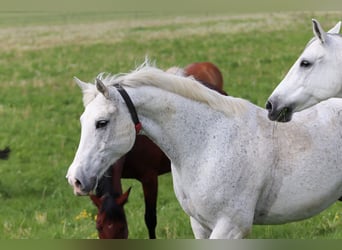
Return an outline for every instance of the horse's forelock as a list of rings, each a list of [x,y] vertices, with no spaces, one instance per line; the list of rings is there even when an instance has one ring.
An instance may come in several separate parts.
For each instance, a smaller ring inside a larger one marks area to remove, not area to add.
[[[110,220],[115,219],[125,218],[123,207],[117,204],[116,200],[119,196],[119,194],[116,194],[112,195],[108,194],[104,197],[101,209],[101,213],[105,213],[106,217]]]

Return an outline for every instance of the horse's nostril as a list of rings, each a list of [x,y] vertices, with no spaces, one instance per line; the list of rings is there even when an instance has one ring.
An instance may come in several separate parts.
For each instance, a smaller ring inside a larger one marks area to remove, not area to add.
[[[96,187],[96,182],[97,178],[95,177],[91,177],[89,181],[85,180],[82,180],[75,178],[72,184],[73,184],[74,188],[74,193],[77,195],[86,195],[93,191]]]
[[[84,188],[84,187],[81,182],[77,179],[75,179],[74,184],[74,194],[77,195],[85,195]]]
[[[266,108],[268,111],[272,111],[272,107],[273,109],[272,104],[270,101],[269,102],[268,100],[266,104]]]
[[[74,187],[81,188],[82,186],[81,182],[77,179],[76,178],[74,185],[76,186]]]

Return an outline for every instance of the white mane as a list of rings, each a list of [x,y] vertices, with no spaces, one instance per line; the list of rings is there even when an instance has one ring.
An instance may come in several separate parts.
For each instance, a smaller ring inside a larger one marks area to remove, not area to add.
[[[235,114],[243,112],[247,109],[247,101],[242,99],[222,95],[217,92],[206,87],[191,77],[185,77],[165,72],[155,67],[150,65],[148,61],[146,61],[135,70],[130,73],[114,75],[106,75],[102,73],[97,76],[102,82],[108,86],[116,84],[120,84],[123,86],[133,87],[134,88],[142,86],[153,86],[168,91],[199,102],[205,103],[214,109],[222,112],[229,116]],[[84,97],[84,101],[89,102],[95,95],[88,92],[88,97]]]
[[[185,71],[183,68],[177,67],[173,66],[175,67],[172,67],[166,70],[165,72],[170,73],[176,75],[182,76],[186,76]]]

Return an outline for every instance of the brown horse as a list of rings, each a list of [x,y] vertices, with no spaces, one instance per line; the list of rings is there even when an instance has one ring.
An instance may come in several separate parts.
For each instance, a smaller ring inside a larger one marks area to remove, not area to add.
[[[111,167],[106,177],[102,179],[97,190],[96,195],[89,196],[98,209],[98,213],[96,223],[99,235],[99,238],[128,238],[128,230],[127,223],[123,207],[127,200],[129,192],[122,195],[121,178],[131,178],[136,179],[142,183],[145,203],[145,222],[147,226],[149,234],[149,238],[153,239],[156,238],[155,230],[157,223],[156,208],[157,202],[158,180],[158,176],[165,173],[170,172],[170,161],[166,156],[151,140],[144,136],[138,135],[136,139],[135,144],[131,150]],[[221,72],[214,64],[208,62],[194,63],[187,66],[183,69],[172,67],[167,72],[179,74],[185,76],[191,76],[201,82],[205,85],[223,94],[227,94],[222,90],[223,84],[223,80]]]
[[[223,90],[223,78],[221,73],[217,66],[212,63],[208,62],[200,62],[198,63],[193,63],[189,65],[184,68],[185,76],[192,76],[197,80],[203,83],[211,85],[208,87],[211,88],[211,86],[215,86],[217,90]]]

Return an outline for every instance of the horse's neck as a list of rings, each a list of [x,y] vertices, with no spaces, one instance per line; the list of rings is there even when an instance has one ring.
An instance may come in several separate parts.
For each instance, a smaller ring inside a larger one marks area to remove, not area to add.
[[[174,94],[167,93],[158,89],[153,89],[153,91],[149,91],[150,97],[148,97],[148,101],[138,107],[138,114],[142,116],[141,118],[145,132],[153,141],[157,142],[158,146],[162,148],[164,152],[166,151],[170,154],[176,153],[175,149],[183,146],[183,140],[194,140],[192,130],[194,129],[203,130],[202,125],[196,128],[196,122],[202,122],[207,128],[207,119],[206,117],[208,112],[203,112],[203,117],[195,118],[196,114],[199,114],[200,110],[204,111],[205,109],[204,105],[196,105],[191,101]],[[146,97],[148,95],[142,94]]]
[[[208,138],[209,133],[214,133],[219,136],[229,136],[231,126],[240,126],[244,129],[248,129],[249,124],[257,121],[246,114],[228,116],[219,111],[213,109],[206,105],[187,99],[175,94],[169,93],[159,89],[151,87],[143,87],[131,95],[136,106],[139,117],[142,123],[144,133],[158,145],[173,161],[178,160],[179,155],[192,155],[195,150],[205,150],[206,144],[204,140]],[[251,104],[249,112],[256,113],[257,107]],[[266,121],[267,116],[265,112],[264,116]]]
[[[142,123],[144,133],[152,140],[167,154],[170,159],[175,160],[182,154],[183,155],[190,149],[189,145],[197,146],[196,144],[201,143],[207,131],[213,124],[213,119],[224,116],[221,112],[216,111],[203,104],[187,99],[175,94],[171,93],[152,87],[141,87],[136,93],[132,93],[132,98],[136,106],[139,118]]]

